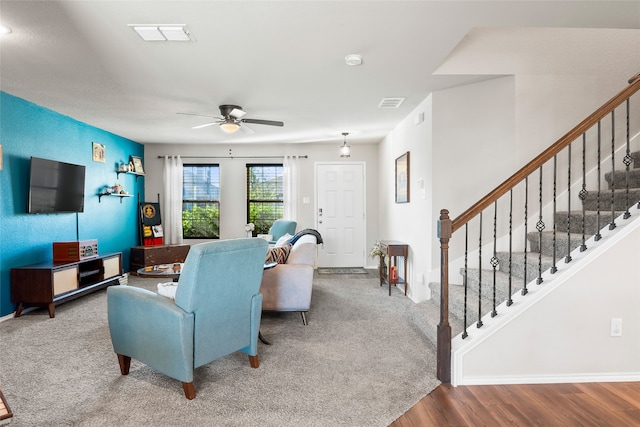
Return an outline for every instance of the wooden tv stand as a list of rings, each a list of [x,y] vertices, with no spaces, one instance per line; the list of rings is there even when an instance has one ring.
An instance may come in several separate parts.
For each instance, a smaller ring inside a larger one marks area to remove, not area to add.
[[[102,255],[78,261],[57,263],[47,262],[11,269],[11,301],[18,304],[14,317],[19,317],[24,307],[31,306],[48,307],[50,319],[55,317],[54,306],[69,301],[114,284],[118,284],[122,273],[122,257],[120,252],[112,254]]]

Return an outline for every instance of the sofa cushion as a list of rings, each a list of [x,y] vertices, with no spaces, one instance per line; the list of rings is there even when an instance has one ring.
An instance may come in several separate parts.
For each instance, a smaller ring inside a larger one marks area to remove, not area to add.
[[[285,246],[269,248],[266,255],[265,263],[276,262],[280,264],[286,264],[292,246],[288,244],[284,245]]]

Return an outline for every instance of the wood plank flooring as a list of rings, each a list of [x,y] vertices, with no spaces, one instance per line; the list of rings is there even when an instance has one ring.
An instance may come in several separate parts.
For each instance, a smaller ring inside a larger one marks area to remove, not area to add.
[[[640,426],[640,382],[620,382],[616,383],[593,383],[514,385],[462,386],[441,385],[394,422],[389,427],[436,427],[523,426],[567,427],[576,426],[619,427]]]

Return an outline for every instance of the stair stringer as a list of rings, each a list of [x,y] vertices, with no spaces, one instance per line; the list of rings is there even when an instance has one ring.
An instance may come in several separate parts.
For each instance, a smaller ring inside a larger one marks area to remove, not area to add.
[[[539,285],[532,281],[527,295],[514,294],[512,306],[506,308],[506,302],[497,307],[497,317],[483,316],[483,328],[469,327],[466,340],[459,335],[452,340],[452,385],[558,383],[573,382],[640,381],[640,248],[640,210],[637,206],[630,209],[632,216],[625,221],[621,216],[616,219],[617,226],[613,231],[606,228],[601,231],[602,239],[596,243],[592,237],[586,242],[588,249],[582,253],[578,248],[572,252],[572,263],[559,263],[557,272],[553,275],[548,271],[543,274],[543,283]],[[623,318],[623,337],[609,337],[610,318]],[[566,308],[571,308],[571,315],[567,315]]]

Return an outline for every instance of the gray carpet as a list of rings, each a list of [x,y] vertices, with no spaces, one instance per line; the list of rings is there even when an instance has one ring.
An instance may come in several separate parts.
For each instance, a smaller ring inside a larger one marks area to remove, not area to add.
[[[366,269],[359,267],[361,268],[318,268],[317,271],[318,274],[370,274]]]
[[[56,319],[49,319],[46,310],[37,310],[0,323],[0,386],[14,414],[11,426],[178,426],[387,426],[438,385],[435,375],[435,350],[416,324],[416,305],[396,289],[390,298],[373,274],[360,278],[341,276],[316,276],[308,327],[303,325],[299,313],[264,313],[261,330],[273,345],[259,347],[260,367],[252,370],[245,354],[236,353],[197,369],[195,373],[196,400],[184,399],[181,383],[157,373],[133,359],[129,376],[121,376],[116,357],[111,347],[106,316],[106,292],[102,291],[56,307]],[[153,288],[159,279],[142,279],[131,276],[128,285]]]

